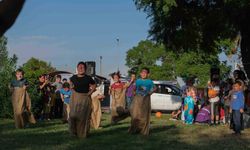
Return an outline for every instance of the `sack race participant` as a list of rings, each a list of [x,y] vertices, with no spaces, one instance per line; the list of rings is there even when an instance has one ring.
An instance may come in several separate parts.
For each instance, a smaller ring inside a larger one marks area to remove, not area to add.
[[[140,74],[141,78],[136,80],[136,94],[132,102],[130,109],[131,121],[131,125],[129,129],[129,133],[139,133],[143,135],[148,135],[149,133],[150,122],[151,108],[151,104],[150,95],[153,93],[154,89],[154,85],[152,80],[148,79],[149,71],[149,69],[147,68],[143,68]]]
[[[76,136],[82,138],[86,138],[88,135],[90,129],[90,125],[91,105],[91,98],[90,96],[96,88],[95,81],[89,76],[85,74],[86,68],[86,64],[83,62],[79,62],[77,66],[77,75],[73,75],[70,79],[70,83],[72,87],[72,96],[69,106],[70,104],[69,123],[69,127],[71,135]]]
[[[28,126],[28,122],[29,123],[35,124],[36,122],[34,117],[32,113],[31,112],[31,100],[28,94],[26,89],[28,85],[27,79],[23,78],[24,72],[20,69],[19,68],[16,72],[16,79],[12,81],[10,86],[12,93],[12,105],[13,107],[15,124],[16,128],[25,128],[23,127]]]
[[[132,83],[132,80],[127,84],[122,83],[120,80],[120,73],[118,72],[116,72],[112,74],[112,78],[114,82],[110,87],[110,91],[109,92],[112,98],[111,107],[111,124],[115,124],[120,121],[124,119],[129,116],[129,112],[126,108],[126,104],[125,95],[127,87]]]
[[[91,127],[95,128],[93,129],[98,129],[100,127],[102,114],[101,107],[101,102],[99,102],[105,98],[105,97],[101,91],[101,90],[97,88],[95,92],[93,93],[92,93],[91,97],[92,101],[92,105],[91,120]]]

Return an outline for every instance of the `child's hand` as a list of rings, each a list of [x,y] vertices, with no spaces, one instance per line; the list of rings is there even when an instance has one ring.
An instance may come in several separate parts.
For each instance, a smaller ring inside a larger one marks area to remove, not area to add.
[[[240,109],[240,113],[243,113],[245,111],[242,109]]]

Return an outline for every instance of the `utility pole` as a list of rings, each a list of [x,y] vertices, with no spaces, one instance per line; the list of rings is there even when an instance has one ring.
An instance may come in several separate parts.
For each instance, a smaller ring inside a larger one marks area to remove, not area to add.
[[[117,50],[118,54],[117,58],[118,58],[118,67],[117,71],[119,71],[119,64],[120,60],[119,59],[120,59],[119,55],[120,57],[119,48],[119,44],[120,40],[119,42],[119,37],[116,38],[117,46]]]
[[[104,57],[100,56],[100,76],[102,76],[102,58]]]

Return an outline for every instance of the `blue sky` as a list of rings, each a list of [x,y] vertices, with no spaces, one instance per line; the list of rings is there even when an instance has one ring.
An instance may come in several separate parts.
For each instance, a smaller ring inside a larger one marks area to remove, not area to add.
[[[108,73],[116,71],[118,67],[124,75],[127,71],[125,64],[126,51],[137,45],[139,41],[147,39],[148,34],[149,22],[146,18],[146,14],[137,10],[136,9],[133,0],[47,0],[27,0],[23,9],[15,24],[13,26],[6,34],[8,38],[8,49],[10,55],[17,54],[18,58],[18,65],[21,65],[32,57],[38,58],[50,62],[55,67],[60,70],[69,70],[73,71],[78,61],[97,61],[97,72],[99,75],[99,59],[101,55],[103,57],[102,74],[106,77]],[[116,38],[119,38],[119,42],[117,42]]]

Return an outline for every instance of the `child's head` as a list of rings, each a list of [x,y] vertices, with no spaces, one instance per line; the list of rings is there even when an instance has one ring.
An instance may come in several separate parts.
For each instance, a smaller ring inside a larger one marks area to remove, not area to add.
[[[63,83],[67,82],[67,80],[68,79],[64,78],[62,80]]]
[[[61,82],[61,75],[56,75],[56,82]]]
[[[214,86],[218,85],[219,84],[219,80],[217,79],[212,79],[211,81],[211,85]]]
[[[243,83],[240,81],[236,80],[233,86],[233,90],[236,91],[241,91],[242,89]]]
[[[70,89],[70,84],[68,82],[64,82],[66,83],[63,83],[63,88],[66,92],[67,91]]]
[[[16,75],[16,79],[19,80],[21,80],[22,79],[24,75],[24,71],[21,69],[17,69],[15,75]]]
[[[77,73],[80,75],[84,75],[86,71],[87,67],[86,63],[81,61],[77,64]]]
[[[144,68],[141,69],[140,75],[142,79],[144,79],[148,78],[148,76],[150,72],[149,68],[144,67]]]
[[[136,79],[136,75],[133,71],[130,76],[131,76],[131,80],[135,80]]]
[[[115,81],[113,82],[118,82],[120,79],[120,72],[118,71],[119,72],[115,72],[111,75],[113,80]]]
[[[39,82],[43,82],[41,83],[45,82],[45,79],[46,75],[44,74],[43,74],[39,76]]]
[[[186,90],[187,96],[191,96],[192,98],[196,99],[196,88],[192,86],[188,87]]]

